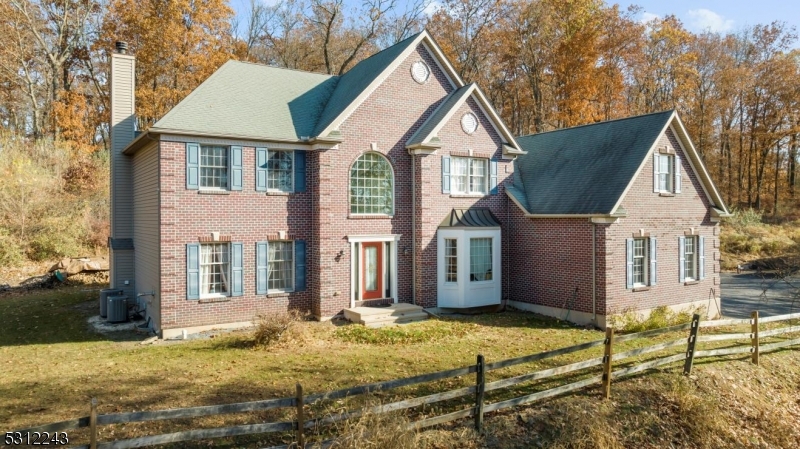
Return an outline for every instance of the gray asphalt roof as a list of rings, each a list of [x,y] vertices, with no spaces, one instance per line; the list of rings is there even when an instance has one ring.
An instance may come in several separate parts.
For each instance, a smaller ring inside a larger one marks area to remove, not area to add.
[[[560,215],[587,214],[610,214],[649,151],[672,116],[673,110],[530,135],[515,138],[526,154],[518,157],[515,162],[514,187],[507,190],[532,214]]]
[[[467,209],[453,209],[440,224],[439,227],[499,227],[500,225],[497,219],[488,208],[471,208]]]

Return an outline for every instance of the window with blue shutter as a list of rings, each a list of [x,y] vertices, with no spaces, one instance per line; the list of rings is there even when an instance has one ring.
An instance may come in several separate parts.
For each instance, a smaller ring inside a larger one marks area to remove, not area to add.
[[[685,237],[680,236],[679,239],[679,282],[684,283],[686,279],[685,272],[685,259],[686,261],[685,252]]]
[[[659,170],[660,166],[660,156],[657,152],[654,156],[653,167],[653,190],[655,194],[661,192],[660,179],[660,174]]]
[[[264,241],[256,243],[256,294],[263,295],[268,293],[268,242]]]
[[[705,279],[705,259],[704,244],[705,236],[698,236],[698,245],[697,249],[698,257],[698,278],[701,280]]]
[[[489,186],[490,190],[490,194],[495,195],[498,193],[498,161],[493,159],[489,160],[490,169]]]
[[[243,243],[232,243],[231,246],[231,275],[232,279],[231,292],[231,296],[242,296],[244,288],[243,285]]]
[[[229,159],[230,163],[230,190],[239,191],[243,190],[243,163],[242,146],[231,146]]]
[[[294,152],[294,192],[306,192],[306,151],[296,150]]]
[[[634,284],[633,274],[633,270],[634,238],[627,238],[626,241],[626,289],[632,289]]]
[[[294,242],[295,246],[295,291],[305,291],[307,287],[306,264],[306,242],[303,240],[297,240]]]
[[[187,276],[187,299],[192,300],[197,300],[200,296],[200,244],[187,244],[186,268]]]
[[[268,152],[267,148],[260,147],[262,148],[255,148],[256,155],[255,159],[256,163],[255,177],[256,187],[255,186],[256,191],[267,191],[267,174]]]
[[[649,285],[652,286],[656,285],[657,279],[657,239],[652,237],[650,239],[650,262]]]
[[[450,193],[451,189],[451,160],[449,156],[442,156],[442,193]]]
[[[200,145],[196,143],[186,143],[186,189],[196,190],[199,189],[200,163]]]

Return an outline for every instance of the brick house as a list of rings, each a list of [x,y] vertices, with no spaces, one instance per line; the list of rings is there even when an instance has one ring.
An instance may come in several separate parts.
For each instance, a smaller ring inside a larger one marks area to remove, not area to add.
[[[619,146],[616,158],[628,161],[614,188],[627,176],[625,191],[607,190],[622,202],[609,210],[599,203],[589,212],[576,208],[551,214],[536,203],[544,182],[541,161],[552,150],[540,151],[540,136],[514,138],[479,88],[462,81],[430,35],[425,31],[367,58],[339,77],[229,61],[146,132],[134,132],[134,58],[121,50],[112,56],[111,269],[111,284],[144,305],[152,327],[166,337],[189,331],[248,325],[256,314],[297,308],[324,320],[355,306],[407,302],[427,308],[465,308],[506,304],[557,315],[568,308],[576,322],[589,318],[601,326],[612,307],[630,306],[638,309],[697,302],[700,290],[716,284],[717,257],[707,257],[708,276],[693,273],[677,286],[668,285],[668,271],[678,264],[668,260],[667,232],[678,233],[710,254],[716,246],[716,218],[728,214],[674,112],[631,119],[631,123],[647,120],[647,133]],[[661,252],[642,279],[640,255],[627,264],[635,268],[636,282],[625,290],[625,234],[632,240],[631,251],[639,254],[644,237]],[[667,176],[646,177],[647,163],[630,170],[630,159],[647,153],[663,160]],[[577,171],[585,169],[605,149],[587,144]],[[639,191],[644,178],[667,179],[661,191]],[[648,213],[672,214],[675,206],[687,209],[673,221],[646,218]],[[564,306],[576,283],[579,296]],[[659,135],[648,128],[660,119]],[[574,137],[563,133],[562,148]],[[609,127],[616,121],[582,128]],[[592,191],[606,190],[602,184],[590,186]]]

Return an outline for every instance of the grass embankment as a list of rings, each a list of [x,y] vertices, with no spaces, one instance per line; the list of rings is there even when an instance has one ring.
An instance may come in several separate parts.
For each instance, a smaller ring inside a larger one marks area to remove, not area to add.
[[[800,256],[800,221],[787,221],[779,223],[765,223],[761,214],[751,209],[742,211],[736,211],[734,217],[724,220],[721,226],[721,234],[720,238],[721,248],[722,268],[726,270],[735,270],[738,265],[760,260],[766,260],[765,268],[783,269],[786,264],[782,262],[775,266],[770,268],[770,260],[783,258],[796,262]]]
[[[139,345],[144,336],[135,334],[100,335],[87,330],[85,318],[96,313],[96,290],[75,288],[0,297],[0,314],[5,320],[0,332],[0,429],[10,430],[87,415],[90,397],[98,397],[100,414],[230,403],[291,396],[298,381],[309,394],[474,364],[476,354],[483,354],[489,362],[600,339],[603,334],[525,313],[490,314],[447,320],[435,320],[387,330],[368,330],[353,326],[337,327],[329,323],[303,323],[283,342],[268,349],[255,349],[250,332],[223,334],[207,339]],[[763,368],[756,369],[739,360],[723,364],[698,361],[694,380],[681,378],[678,367],[614,384],[612,402],[600,401],[598,388],[487,417],[487,433],[476,436],[464,422],[414,435],[415,447],[529,447],[533,445],[587,447],[582,441],[601,447],[642,446],[661,447],[665,445],[708,447],[710,443],[731,444],[742,436],[745,447],[760,440],[781,447],[778,435],[797,436],[800,381],[800,351],[784,351],[762,356]],[[100,441],[198,428],[293,419],[292,409],[269,412],[101,427]],[[454,389],[474,383],[474,376],[467,376],[379,394],[370,399],[384,402]],[[602,347],[579,353],[488,373],[489,381],[600,356]],[[599,373],[598,367],[583,373],[486,393],[489,403],[541,390]],[[213,441],[217,447],[260,447],[292,441],[289,434]],[[405,419],[466,408],[470,397],[412,411]],[[615,351],[681,338],[683,333],[620,345]],[[309,414],[317,417],[347,406],[339,401],[311,407]],[[72,441],[86,442],[86,431],[70,431]],[[700,434],[708,444],[692,443]],[[198,443],[174,446],[195,447]]]

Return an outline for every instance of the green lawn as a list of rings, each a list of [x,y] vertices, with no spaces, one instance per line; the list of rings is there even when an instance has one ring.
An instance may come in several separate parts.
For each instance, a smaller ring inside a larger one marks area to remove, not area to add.
[[[0,296],[0,366],[0,429],[10,430],[88,415],[90,397],[98,398],[100,414],[218,404],[293,396],[296,383],[301,383],[308,394],[474,364],[476,355],[483,354],[488,362],[544,351],[603,338],[603,333],[580,328],[527,313],[508,312],[415,323],[374,336],[357,329],[337,327],[329,323],[304,322],[288,341],[268,349],[255,349],[248,344],[249,332],[226,333],[207,339],[139,345],[146,336],[133,333],[102,335],[89,330],[85,320],[96,313],[97,289],[76,287],[42,291],[19,296]],[[220,417],[102,427],[100,441],[201,427],[272,421],[291,417],[290,410],[265,413],[230,415]],[[489,372],[489,380],[602,355],[601,347],[535,364]],[[472,376],[379,395],[385,399],[442,391],[475,382]],[[550,383],[488,393],[489,403],[568,381],[557,378]],[[218,446],[264,444],[292,441],[288,434],[214,443]],[[678,338],[683,334],[674,334],[620,346],[615,351]],[[71,431],[71,440],[85,438],[85,432]],[[323,414],[332,406],[310,412]],[[441,407],[458,407],[457,400]],[[600,373],[596,367],[590,374]]]

